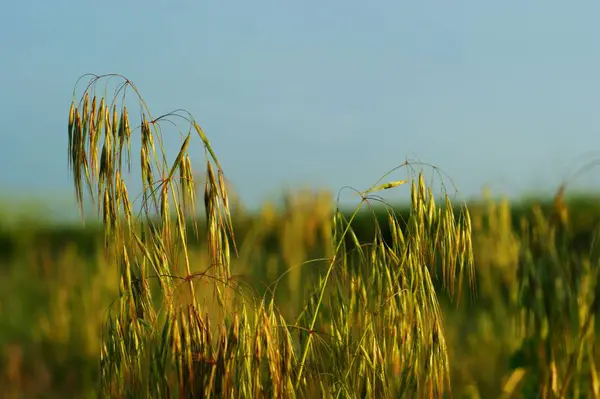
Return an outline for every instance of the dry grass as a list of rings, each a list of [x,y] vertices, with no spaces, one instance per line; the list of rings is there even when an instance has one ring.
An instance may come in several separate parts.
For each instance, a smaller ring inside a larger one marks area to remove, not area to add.
[[[180,112],[153,118],[131,83],[120,76],[93,77],[72,106],[69,128],[69,157],[80,204],[94,200],[105,233],[98,242],[55,238],[56,231],[27,226],[2,227],[4,247],[7,233],[15,241],[12,258],[0,252],[0,382],[4,397],[182,397],[195,396],[256,397],[356,397],[559,398],[598,397],[597,305],[599,252],[595,240],[579,238],[578,226],[595,224],[590,214],[570,212],[559,190],[553,205],[532,204],[517,220],[509,202],[488,198],[453,213],[446,192],[436,198],[420,171],[412,171],[404,182],[387,175],[371,189],[358,193],[359,208],[349,213],[333,208],[331,195],[303,191],[289,192],[280,208],[268,203],[255,216],[244,213],[204,135],[190,115]],[[381,219],[379,190],[392,190],[411,199],[409,212],[401,216],[387,206]],[[201,188],[187,151],[200,143],[205,149],[206,159]],[[180,146],[174,149],[163,143],[161,134],[169,134],[176,121],[184,125]],[[100,82],[117,82],[114,98],[94,97]],[[129,120],[129,113],[140,116],[136,124]],[[371,216],[380,223],[363,224]],[[74,234],[90,234],[91,226]]]
[[[424,397],[438,397],[450,388],[449,367],[441,313],[432,280],[439,267],[450,294],[461,287],[466,272],[472,282],[471,226],[467,211],[457,221],[447,194],[439,207],[421,174],[411,183],[411,212],[406,231],[390,210],[388,223],[394,240],[386,244],[378,228],[370,246],[360,245],[350,226],[360,207],[348,221],[337,210],[332,218],[331,256],[324,260],[325,268],[299,316],[293,322],[282,315],[272,297],[260,297],[232,281],[231,259],[235,241],[224,174],[204,132],[189,114],[173,113],[153,118],[134,85],[124,78],[113,99],[97,100],[94,89],[100,80],[116,76],[92,77],[79,102],[73,101],[69,114],[69,154],[78,200],[83,207],[85,186],[102,215],[107,253],[117,271],[120,296],[107,316],[101,365],[103,395],[114,397],[199,397],[395,397],[409,393]],[[190,158],[187,153],[192,136],[199,136],[206,153],[204,200],[208,267],[195,271],[189,259],[186,220],[194,216],[195,192]],[[142,190],[140,212],[136,217],[124,177],[131,157],[132,132],[139,131]],[[191,126],[174,161],[169,164],[162,140],[160,123],[186,121]],[[140,104],[140,124],[132,129],[127,106],[115,102],[131,88]],[[373,192],[398,186],[406,182],[394,181],[361,193],[361,205],[370,203]],[[196,289],[199,282],[214,295],[210,314]],[[287,260],[293,270],[301,256]]]

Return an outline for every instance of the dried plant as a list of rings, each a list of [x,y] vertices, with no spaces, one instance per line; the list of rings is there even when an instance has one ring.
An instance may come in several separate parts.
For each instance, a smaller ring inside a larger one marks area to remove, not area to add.
[[[440,309],[432,283],[439,271],[451,294],[462,287],[465,274],[473,282],[470,217],[465,209],[456,217],[447,194],[439,206],[421,174],[411,182],[411,216],[402,222],[390,209],[388,225],[394,239],[386,243],[378,225],[371,245],[360,244],[351,226],[362,205],[374,202],[375,192],[400,186],[406,181],[379,184],[361,194],[362,202],[348,221],[339,210],[334,213],[329,259],[321,260],[326,267],[296,322],[291,325],[281,314],[273,298],[261,298],[234,283],[231,272],[231,252],[236,250],[224,173],[203,130],[188,112],[178,111],[154,118],[133,83],[120,75],[92,76],[80,99],[74,97],[69,113],[69,159],[81,212],[87,192],[103,218],[106,252],[119,272],[120,295],[108,313],[101,355],[102,395],[112,397],[353,397],[395,397],[412,393],[421,397],[439,397],[450,388],[448,359]],[[189,259],[187,220],[196,220],[193,172],[188,151],[193,136],[199,136],[206,153],[204,200],[208,265],[192,265]],[[190,125],[178,155],[170,163],[163,142],[161,124],[180,121]],[[132,200],[125,180],[131,170],[132,144],[138,145],[142,192],[137,200]],[[101,80],[122,79],[112,99],[96,95],[96,87]],[[126,99],[127,90],[133,91],[140,108],[140,124],[131,124]],[[206,305],[206,287],[213,293],[214,303]],[[201,293],[196,287],[203,282]]]

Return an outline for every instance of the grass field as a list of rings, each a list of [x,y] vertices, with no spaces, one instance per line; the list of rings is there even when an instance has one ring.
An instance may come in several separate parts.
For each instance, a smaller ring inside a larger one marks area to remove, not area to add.
[[[206,135],[189,113],[167,114],[154,119],[142,100],[140,124],[130,122],[127,108],[96,96],[92,88],[102,77],[93,77],[80,99],[75,97],[69,113],[69,159],[78,201],[94,198],[100,218],[87,226],[46,224],[44,220],[3,223],[0,239],[0,383],[4,397],[274,397],[372,397],[559,398],[600,397],[596,314],[600,304],[599,255],[595,234],[600,208],[597,197],[566,200],[561,189],[552,200],[512,204],[485,196],[466,205],[454,202],[442,188],[437,192],[418,170],[407,180],[386,180],[356,197],[360,204],[356,209],[339,209],[330,193],[303,191],[287,193],[281,206],[266,203],[259,212],[247,213],[225,183],[223,171]],[[165,154],[159,123],[170,118],[190,124],[176,157]],[[204,190],[199,188],[188,152],[192,135],[206,150]],[[129,160],[140,168],[142,195],[136,203],[126,178]],[[381,191],[405,188],[407,207],[392,207],[378,200]],[[125,79],[114,99],[128,86],[138,96],[135,86]]]
[[[101,335],[107,309],[118,295],[118,269],[103,257],[103,237],[98,227],[42,225],[37,226],[11,227],[3,230],[0,275],[0,344],[2,359],[0,374],[6,397],[97,397],[99,390]],[[517,227],[525,218],[532,223],[536,216],[534,205],[525,204],[511,209],[509,202],[489,200],[470,204],[476,275],[476,296],[466,291],[458,303],[451,302],[438,282],[436,286],[442,307],[454,397],[499,398],[513,372],[520,367],[525,372],[512,397],[531,397],[526,391],[535,392],[539,383],[534,376],[543,370],[535,363],[542,359],[523,359],[525,332],[517,329],[522,307],[519,302],[519,267],[534,244]],[[232,273],[240,283],[251,285],[259,292],[264,292],[265,284],[273,281],[291,266],[326,255],[331,226],[331,198],[324,194],[299,193],[283,210],[266,203],[261,212],[253,215],[239,214],[236,230],[241,257],[232,261]],[[579,273],[581,269],[597,267],[596,261],[586,249],[591,246],[593,221],[600,217],[599,199],[586,199],[568,203],[579,230],[568,250],[559,253],[560,259],[570,259],[569,266]],[[322,271],[322,264],[315,263],[294,269],[281,279],[276,296],[282,314],[291,318],[299,313],[306,301],[307,289]],[[190,245],[190,261],[200,270],[207,261],[204,239]],[[373,227],[373,219],[367,214],[357,220],[355,231],[361,240],[366,243]],[[590,376],[586,376],[589,360],[580,362],[578,373],[583,391],[587,392]],[[547,268],[547,253],[540,249],[531,261]],[[559,367],[566,367],[567,353],[556,359]],[[398,209],[399,213],[407,214],[407,209]],[[591,343],[589,351],[597,355]],[[203,291],[199,281],[197,293]]]

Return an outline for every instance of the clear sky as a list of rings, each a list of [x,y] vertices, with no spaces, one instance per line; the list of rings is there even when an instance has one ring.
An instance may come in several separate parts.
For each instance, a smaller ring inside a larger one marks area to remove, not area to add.
[[[91,2],[81,1],[3,1],[0,14],[0,189],[4,195],[72,195],[72,180],[67,168],[67,114],[75,80],[84,73],[122,73],[135,82],[155,115],[183,107],[193,113],[208,134],[230,180],[250,206],[294,183],[336,190],[347,184],[362,190],[408,156],[437,165],[450,175],[463,194],[478,194],[487,183],[494,192],[513,195],[554,188],[580,164],[600,155],[600,116],[600,1],[527,1],[449,1],[445,2],[325,0],[282,1],[132,0]],[[196,151],[196,168],[202,167],[202,152]],[[582,181],[596,185],[595,172]],[[179,146],[179,136],[172,136],[173,145]]]

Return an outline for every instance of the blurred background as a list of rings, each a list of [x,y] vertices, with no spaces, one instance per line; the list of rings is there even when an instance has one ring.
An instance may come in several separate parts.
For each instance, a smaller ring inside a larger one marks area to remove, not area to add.
[[[386,1],[227,2],[179,0],[87,3],[59,0],[51,2],[21,2],[3,1],[0,17],[0,74],[2,122],[0,135],[0,385],[15,397],[95,397],[99,366],[98,357],[103,313],[117,292],[117,271],[102,257],[102,233],[90,207],[85,226],[80,220],[67,161],[67,119],[76,81],[82,74],[120,73],[133,81],[156,116],[182,107],[192,113],[206,132],[236,194],[234,224],[246,251],[236,262],[237,272],[270,282],[291,266],[323,254],[323,242],[329,237],[331,212],[337,204],[350,213],[359,201],[347,187],[365,191],[385,173],[409,159],[435,165],[445,173],[443,181],[429,166],[418,165],[459,200],[468,201],[472,214],[479,296],[451,305],[443,296],[454,386],[458,394],[497,397],[510,370],[512,355],[521,342],[504,320],[515,315],[517,257],[522,244],[518,226],[535,204],[548,204],[564,182],[578,246],[588,246],[599,214],[598,173],[592,166],[600,157],[598,134],[600,127],[600,27],[597,23],[600,3],[545,1],[486,3],[459,1],[435,4]],[[302,283],[317,271],[299,267],[287,276],[282,298],[295,298],[284,311],[294,315],[302,305]],[[404,213],[410,192],[401,186],[383,197]],[[194,168],[202,171],[204,160],[199,139],[189,148]],[[175,129],[165,136],[166,147],[176,155],[183,137]],[[357,233],[368,241],[373,218],[367,213],[358,221]],[[191,250],[199,263],[205,255],[201,239]],[[403,168],[387,180],[407,178]]]

